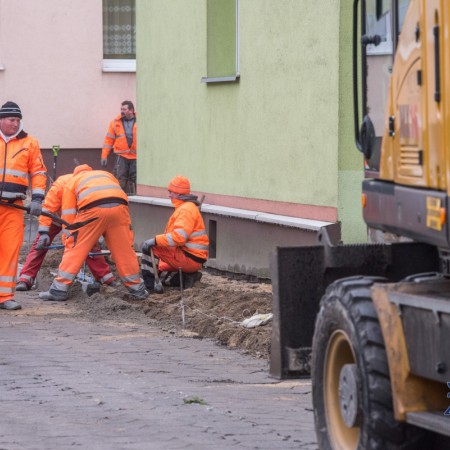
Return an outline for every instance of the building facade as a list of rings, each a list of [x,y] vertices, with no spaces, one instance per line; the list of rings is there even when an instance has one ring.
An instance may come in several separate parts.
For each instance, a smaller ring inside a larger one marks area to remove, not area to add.
[[[141,241],[160,231],[169,212],[166,187],[170,178],[177,174],[189,176],[194,192],[204,198],[203,209],[212,243],[209,267],[267,277],[270,271],[270,254],[275,246],[315,244],[317,232],[324,227],[340,228],[342,240],[347,243],[366,240],[366,233],[360,210],[360,189],[363,162],[353,143],[351,32],[352,1],[327,0],[189,0],[174,0],[163,2],[156,0],[137,0],[137,87],[139,123],[138,150],[138,189],[132,210],[136,217],[136,241]]]
[[[107,129],[109,121],[120,113],[120,103],[124,100],[136,101],[135,47],[128,43],[135,40],[133,23],[130,18],[135,19],[134,0],[76,0],[47,0],[40,2],[33,0],[0,1],[0,103],[12,100],[19,104],[23,112],[24,129],[39,139],[50,176],[54,176],[52,147],[56,145],[61,149],[57,159],[56,176],[73,170],[74,159],[100,167],[100,152]],[[113,169],[113,161],[110,157],[109,168]]]

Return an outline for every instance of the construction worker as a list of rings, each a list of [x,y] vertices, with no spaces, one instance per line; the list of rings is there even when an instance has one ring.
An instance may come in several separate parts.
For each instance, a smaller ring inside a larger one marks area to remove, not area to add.
[[[101,166],[106,168],[108,156],[112,149],[117,157],[115,169],[115,174],[119,181],[121,187],[127,193],[135,194],[136,176],[136,151],[137,145],[136,134],[137,130],[135,109],[131,101],[126,100],[121,103],[121,114],[111,121],[103,145],[101,159]]]
[[[155,276],[150,255],[150,248],[153,252],[158,272],[162,274],[163,284],[177,286],[180,282],[178,274],[180,267],[183,273],[183,286],[187,288],[192,287],[195,282],[200,280],[202,275],[199,271],[208,258],[209,240],[205,228],[204,222],[200,212],[197,196],[190,194],[190,181],[186,177],[178,175],[171,180],[168,186],[169,196],[175,209],[166,226],[164,234],[160,234],[144,242],[142,250],[141,268],[146,287],[151,291],[154,287]],[[169,273],[167,278],[165,272]]]
[[[80,165],[75,168],[74,175],[68,182],[64,190],[62,200],[62,219],[70,223],[84,221],[95,218],[95,220],[73,232],[65,240],[65,250],[57,274],[50,287],[49,291],[40,293],[39,297],[44,300],[65,301],[68,297],[68,290],[93,246],[98,242],[99,238],[103,235],[116,265],[117,271],[123,283],[129,291],[133,299],[145,299],[148,295],[139,273],[139,265],[133,246],[133,234],[131,228],[131,221],[128,208],[128,197],[120,187],[118,181],[111,173],[101,170],[93,170],[89,165]]]
[[[45,247],[50,246],[54,239],[61,231],[62,225],[51,220],[51,218],[41,215],[39,221],[38,234],[30,249],[25,263],[21,270],[16,288],[17,291],[26,291],[30,290],[33,284],[48,251]],[[58,177],[47,193],[44,200],[42,211],[48,212],[61,217],[61,210],[63,191],[68,182],[73,177],[72,173]],[[87,257],[86,262],[95,280],[101,283],[114,286],[118,283],[109,266],[103,256]],[[91,250],[92,253],[98,253],[102,250],[96,244]]]
[[[29,211],[31,215],[37,216],[41,214],[43,200],[45,195],[47,171],[44,164],[38,141],[33,137],[28,135],[22,128],[22,112],[16,103],[8,101],[0,108],[0,202],[0,258],[0,309],[9,310],[17,310],[22,308],[14,299],[20,249],[23,241],[24,227],[24,212],[12,205],[23,206],[23,201],[27,196],[27,191],[31,184],[31,201]]]

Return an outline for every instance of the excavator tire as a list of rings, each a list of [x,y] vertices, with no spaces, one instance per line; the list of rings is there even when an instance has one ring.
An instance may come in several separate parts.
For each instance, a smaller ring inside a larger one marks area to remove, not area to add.
[[[330,285],[322,299],[319,313],[316,320],[312,351],[312,389],[316,431],[320,449],[334,450],[341,449],[352,450],[385,449],[423,449],[423,441],[424,433],[419,429],[394,420],[391,388],[385,346],[376,311],[371,299],[370,288],[375,282],[386,282],[383,278],[371,277],[351,277],[339,280]]]

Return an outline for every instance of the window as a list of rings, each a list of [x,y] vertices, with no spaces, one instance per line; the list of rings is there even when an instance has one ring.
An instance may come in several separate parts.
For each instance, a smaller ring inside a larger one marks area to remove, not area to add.
[[[391,20],[391,4],[385,0],[383,2],[371,0],[366,3],[366,35],[379,35],[381,38],[381,42],[378,46],[372,45],[367,45],[367,55],[387,55],[392,54],[393,48],[392,43]]]
[[[207,76],[202,78],[202,81],[208,83],[214,82],[235,81],[239,78],[239,56],[238,52],[239,46],[239,0],[207,0]]]
[[[103,0],[103,71],[113,71],[134,72],[136,69],[136,9],[135,0]]]

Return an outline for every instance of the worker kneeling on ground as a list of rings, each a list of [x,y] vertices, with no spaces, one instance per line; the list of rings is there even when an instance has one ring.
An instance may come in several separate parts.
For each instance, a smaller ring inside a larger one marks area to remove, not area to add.
[[[65,250],[57,273],[48,292],[39,293],[40,299],[62,301],[67,299],[69,288],[74,281],[82,265],[93,246],[97,243],[102,234],[116,264],[117,272],[134,299],[144,299],[149,295],[139,272],[139,265],[133,246],[133,236],[128,206],[128,197],[120,187],[118,180],[111,173],[101,170],[93,170],[88,164],[75,167],[74,175],[69,181],[63,193],[61,218],[70,223],[87,221],[95,217],[95,220],[78,229],[65,239]]]
[[[204,222],[199,209],[199,203],[196,196],[191,194],[189,180],[183,176],[177,176],[170,181],[168,186],[169,196],[175,209],[166,226],[164,234],[160,234],[144,242],[142,250],[143,254],[141,267],[145,285],[149,290],[153,290],[155,278],[150,251],[152,250],[155,257],[155,262],[164,284],[171,286],[176,286],[180,284],[178,273],[180,267],[183,273],[183,286],[187,288],[192,287],[195,282],[200,280],[202,274],[199,271],[208,258],[209,240],[205,228]]]
[[[33,243],[29,252],[25,263],[21,270],[19,277],[19,281],[16,286],[16,291],[26,291],[30,290],[42,265],[48,250],[46,249],[60,232],[62,228],[61,224],[55,222],[47,216],[41,215],[39,219],[38,235]],[[44,200],[42,211],[61,216],[61,209],[63,192],[65,187],[69,181],[74,175],[70,173],[57,178],[47,193]],[[103,256],[96,257],[87,257],[86,262],[96,281],[113,286],[118,284],[108,264]],[[100,247],[96,244],[90,251],[96,253],[101,252]]]

